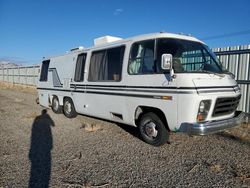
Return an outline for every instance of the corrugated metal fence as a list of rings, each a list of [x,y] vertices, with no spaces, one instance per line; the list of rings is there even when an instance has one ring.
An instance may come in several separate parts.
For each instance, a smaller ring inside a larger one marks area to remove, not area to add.
[[[224,67],[234,74],[237,81],[241,89],[242,95],[241,101],[239,107],[239,109],[244,111],[248,113],[250,113],[250,45],[243,45],[241,46],[229,47],[221,48],[217,48],[213,49],[213,50],[222,63]]]
[[[229,47],[222,48],[218,48],[212,49],[220,59],[224,66],[226,68],[236,76],[236,79],[240,86],[242,91],[242,99],[240,104],[239,109],[244,111],[250,113],[250,45],[243,46]],[[21,67],[7,68],[0,69],[0,81],[3,81],[13,83],[28,85],[36,85],[38,77],[39,70],[39,66],[29,66],[25,67]]]

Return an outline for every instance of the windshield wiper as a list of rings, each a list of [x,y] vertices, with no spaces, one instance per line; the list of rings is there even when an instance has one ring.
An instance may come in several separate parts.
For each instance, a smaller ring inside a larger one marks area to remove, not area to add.
[[[210,74],[214,74],[221,77],[225,77],[224,76],[222,73],[218,73],[206,70],[198,70],[201,72]]]

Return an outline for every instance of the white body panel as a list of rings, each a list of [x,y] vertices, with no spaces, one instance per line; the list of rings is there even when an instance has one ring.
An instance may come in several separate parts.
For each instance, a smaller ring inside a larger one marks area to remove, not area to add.
[[[159,38],[174,38],[193,41],[202,43],[193,37],[171,34],[164,34],[154,34],[141,36],[110,43],[105,46],[96,46],[92,48],[72,52],[63,56],[55,57],[50,58],[48,77],[47,82],[38,82],[38,90],[40,103],[42,106],[49,107],[53,95],[58,96],[60,104],[63,105],[63,97],[69,97],[73,100],[77,113],[84,114],[136,126],[135,119],[136,108],[142,106],[156,108],[163,112],[166,118],[170,130],[178,130],[182,123],[190,122],[196,122],[198,108],[201,100],[208,99],[212,101],[211,108],[212,110],[218,97],[235,97],[241,94],[232,88],[238,85],[229,75],[201,74],[177,73],[173,79],[167,74],[135,75],[129,75],[127,70],[130,48],[134,42],[143,40]],[[96,50],[119,46],[126,45],[124,56],[122,71],[122,77],[121,81],[115,82],[88,82],[88,73],[91,53]],[[84,78],[83,82],[74,82],[74,78],[77,55],[81,53],[87,53]],[[215,120],[226,119],[233,116],[233,113],[217,117],[212,117],[212,111],[211,109],[206,120]],[[53,76],[53,69],[56,69],[58,76],[59,84]],[[122,118],[117,118],[114,114],[121,115]]]
[[[178,96],[178,124],[189,122],[196,122],[196,118],[200,101],[208,99],[212,101],[211,108],[213,110],[217,98],[226,97],[235,97],[241,95],[239,90],[235,91],[234,89],[227,87],[238,86],[235,80],[230,77],[232,76],[226,75],[222,75],[218,76],[213,74],[178,74],[177,77],[178,83],[178,87],[193,87],[200,88],[195,90],[193,94],[182,94]],[[234,116],[234,113],[222,116],[216,117],[212,117],[212,111],[211,109],[208,115],[207,120],[211,121],[216,120],[226,119]],[[185,106],[189,106],[189,110],[186,109]]]

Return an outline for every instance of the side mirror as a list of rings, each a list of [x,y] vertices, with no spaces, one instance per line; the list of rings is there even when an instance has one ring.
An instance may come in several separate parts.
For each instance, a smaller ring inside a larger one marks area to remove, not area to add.
[[[161,66],[162,70],[167,70],[165,71],[170,70],[172,69],[172,54],[163,54],[161,60]]]

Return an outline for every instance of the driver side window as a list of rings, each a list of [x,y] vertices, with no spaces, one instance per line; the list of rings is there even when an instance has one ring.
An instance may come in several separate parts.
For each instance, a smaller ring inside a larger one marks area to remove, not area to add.
[[[154,40],[148,40],[150,41],[145,41],[134,43],[131,49],[129,62],[128,69],[128,73],[136,75],[137,74],[153,74],[154,72]]]

